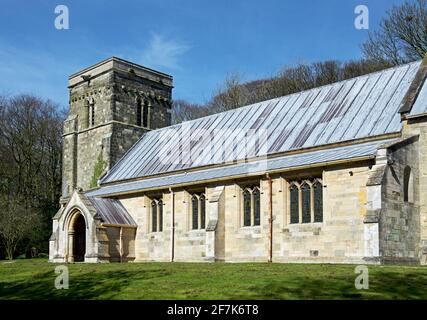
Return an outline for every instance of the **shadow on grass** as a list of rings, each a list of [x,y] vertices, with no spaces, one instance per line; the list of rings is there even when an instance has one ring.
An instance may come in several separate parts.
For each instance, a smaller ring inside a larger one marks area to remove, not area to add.
[[[120,271],[90,272],[81,274],[74,276],[70,271],[69,285],[69,289],[56,289],[54,282],[57,275],[53,272],[48,272],[38,273],[29,279],[10,282],[0,282],[0,299],[19,299],[26,300],[30,299],[47,300],[76,300],[99,299],[113,299],[120,294],[122,290],[130,285],[132,281],[140,279],[147,279],[165,276],[165,271]]]
[[[375,299],[427,299],[427,269],[422,268],[376,267],[369,268],[369,290],[357,290],[354,285],[356,275],[353,267],[332,266],[266,265],[197,265],[185,264],[165,265],[161,264],[127,265],[69,265],[70,275],[70,288],[66,290],[59,290],[54,287],[55,276],[54,269],[40,264],[21,264],[17,264],[3,269],[0,285],[0,299],[148,299],[202,299],[206,298],[223,299]]]
[[[330,278],[315,279],[307,277],[296,277],[287,282],[273,281],[267,284],[250,286],[248,291],[252,292],[250,299],[264,299],[273,300],[292,299],[325,300],[341,299],[350,300],[385,299],[407,300],[412,299],[427,299],[427,274],[405,273],[387,272],[381,271],[370,275],[369,285],[369,289],[365,290],[357,290],[354,284],[355,277],[337,277],[332,274]],[[247,299],[247,296],[236,295],[228,298],[232,299]]]

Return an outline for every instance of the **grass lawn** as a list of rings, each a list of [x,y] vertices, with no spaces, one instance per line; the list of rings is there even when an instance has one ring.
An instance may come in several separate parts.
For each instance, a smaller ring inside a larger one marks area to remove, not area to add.
[[[44,259],[30,260],[0,261],[0,299],[427,299],[427,267],[369,266],[369,290],[356,290],[354,286],[355,275],[354,270],[355,266],[345,265],[258,264],[247,263],[239,264],[155,263],[102,264],[69,264],[69,290],[57,290],[54,286],[55,274],[54,269],[56,265],[50,264]]]

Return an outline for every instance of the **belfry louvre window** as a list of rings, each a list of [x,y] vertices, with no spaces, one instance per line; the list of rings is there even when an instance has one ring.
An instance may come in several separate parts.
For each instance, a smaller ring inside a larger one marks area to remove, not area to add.
[[[143,105],[142,112],[142,125],[143,127],[147,127],[149,126],[148,121],[149,105],[147,101],[145,101]]]
[[[91,127],[95,125],[95,107],[93,99],[88,102],[88,126]]]
[[[323,222],[323,188],[322,181],[319,177],[314,179],[309,179],[301,181],[294,181],[290,182],[289,192],[290,196],[289,197],[290,223],[293,224],[304,223],[302,224]]]
[[[243,188],[243,227],[257,226],[261,225],[260,224],[260,190],[259,186],[254,186],[252,187],[247,187]]]
[[[136,124],[137,126],[141,126],[142,124],[142,103],[140,99],[137,100],[136,113]]]
[[[151,202],[151,231],[154,232],[162,232],[163,230],[163,203],[162,199],[153,199]]]
[[[205,229],[206,219],[206,200],[204,192],[199,194],[193,194],[191,198],[191,207],[192,225],[192,229],[194,230]]]

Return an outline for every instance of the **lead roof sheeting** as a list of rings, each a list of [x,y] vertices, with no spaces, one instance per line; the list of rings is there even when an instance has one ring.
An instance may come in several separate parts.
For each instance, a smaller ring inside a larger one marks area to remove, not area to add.
[[[335,161],[351,159],[368,156],[375,156],[378,148],[397,139],[389,139],[359,144],[339,147],[323,150],[313,151],[301,154],[290,155],[253,162],[244,163],[185,173],[172,174],[167,176],[152,178],[131,182],[126,182],[114,185],[109,185],[103,186],[99,189],[88,192],[87,195],[91,197],[96,196],[106,196],[119,193],[138,191],[143,191],[146,189],[158,189],[178,185],[201,182],[208,180],[224,178],[249,174],[262,174],[269,171],[275,170],[297,168],[303,166],[325,163]]]
[[[414,116],[418,114],[422,114],[427,112],[427,81],[425,81],[415,102],[409,114],[412,116]]]
[[[136,226],[136,223],[124,207],[119,200],[106,198],[100,198],[88,195],[87,199],[88,198],[97,211],[97,212],[101,217],[103,223],[108,224],[125,225],[129,225]]]
[[[140,139],[112,169],[102,180],[101,184],[186,169],[278,153],[400,131],[401,127],[400,116],[398,112],[400,104],[417,72],[420,62],[412,63],[329,85],[236,109],[146,133]],[[250,134],[255,132],[259,132],[258,138]],[[427,108],[425,103],[422,108]]]

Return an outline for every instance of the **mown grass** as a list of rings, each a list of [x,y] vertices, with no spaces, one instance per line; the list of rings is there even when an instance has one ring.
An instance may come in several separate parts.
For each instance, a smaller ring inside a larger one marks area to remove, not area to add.
[[[30,260],[0,261],[0,299],[427,299],[427,267],[369,266],[369,290],[355,290],[354,281],[357,275],[354,271],[356,266],[346,265],[263,264],[239,264],[155,263],[101,264],[69,264],[69,290],[55,290],[54,281],[57,275],[54,271],[56,266],[43,259]]]

